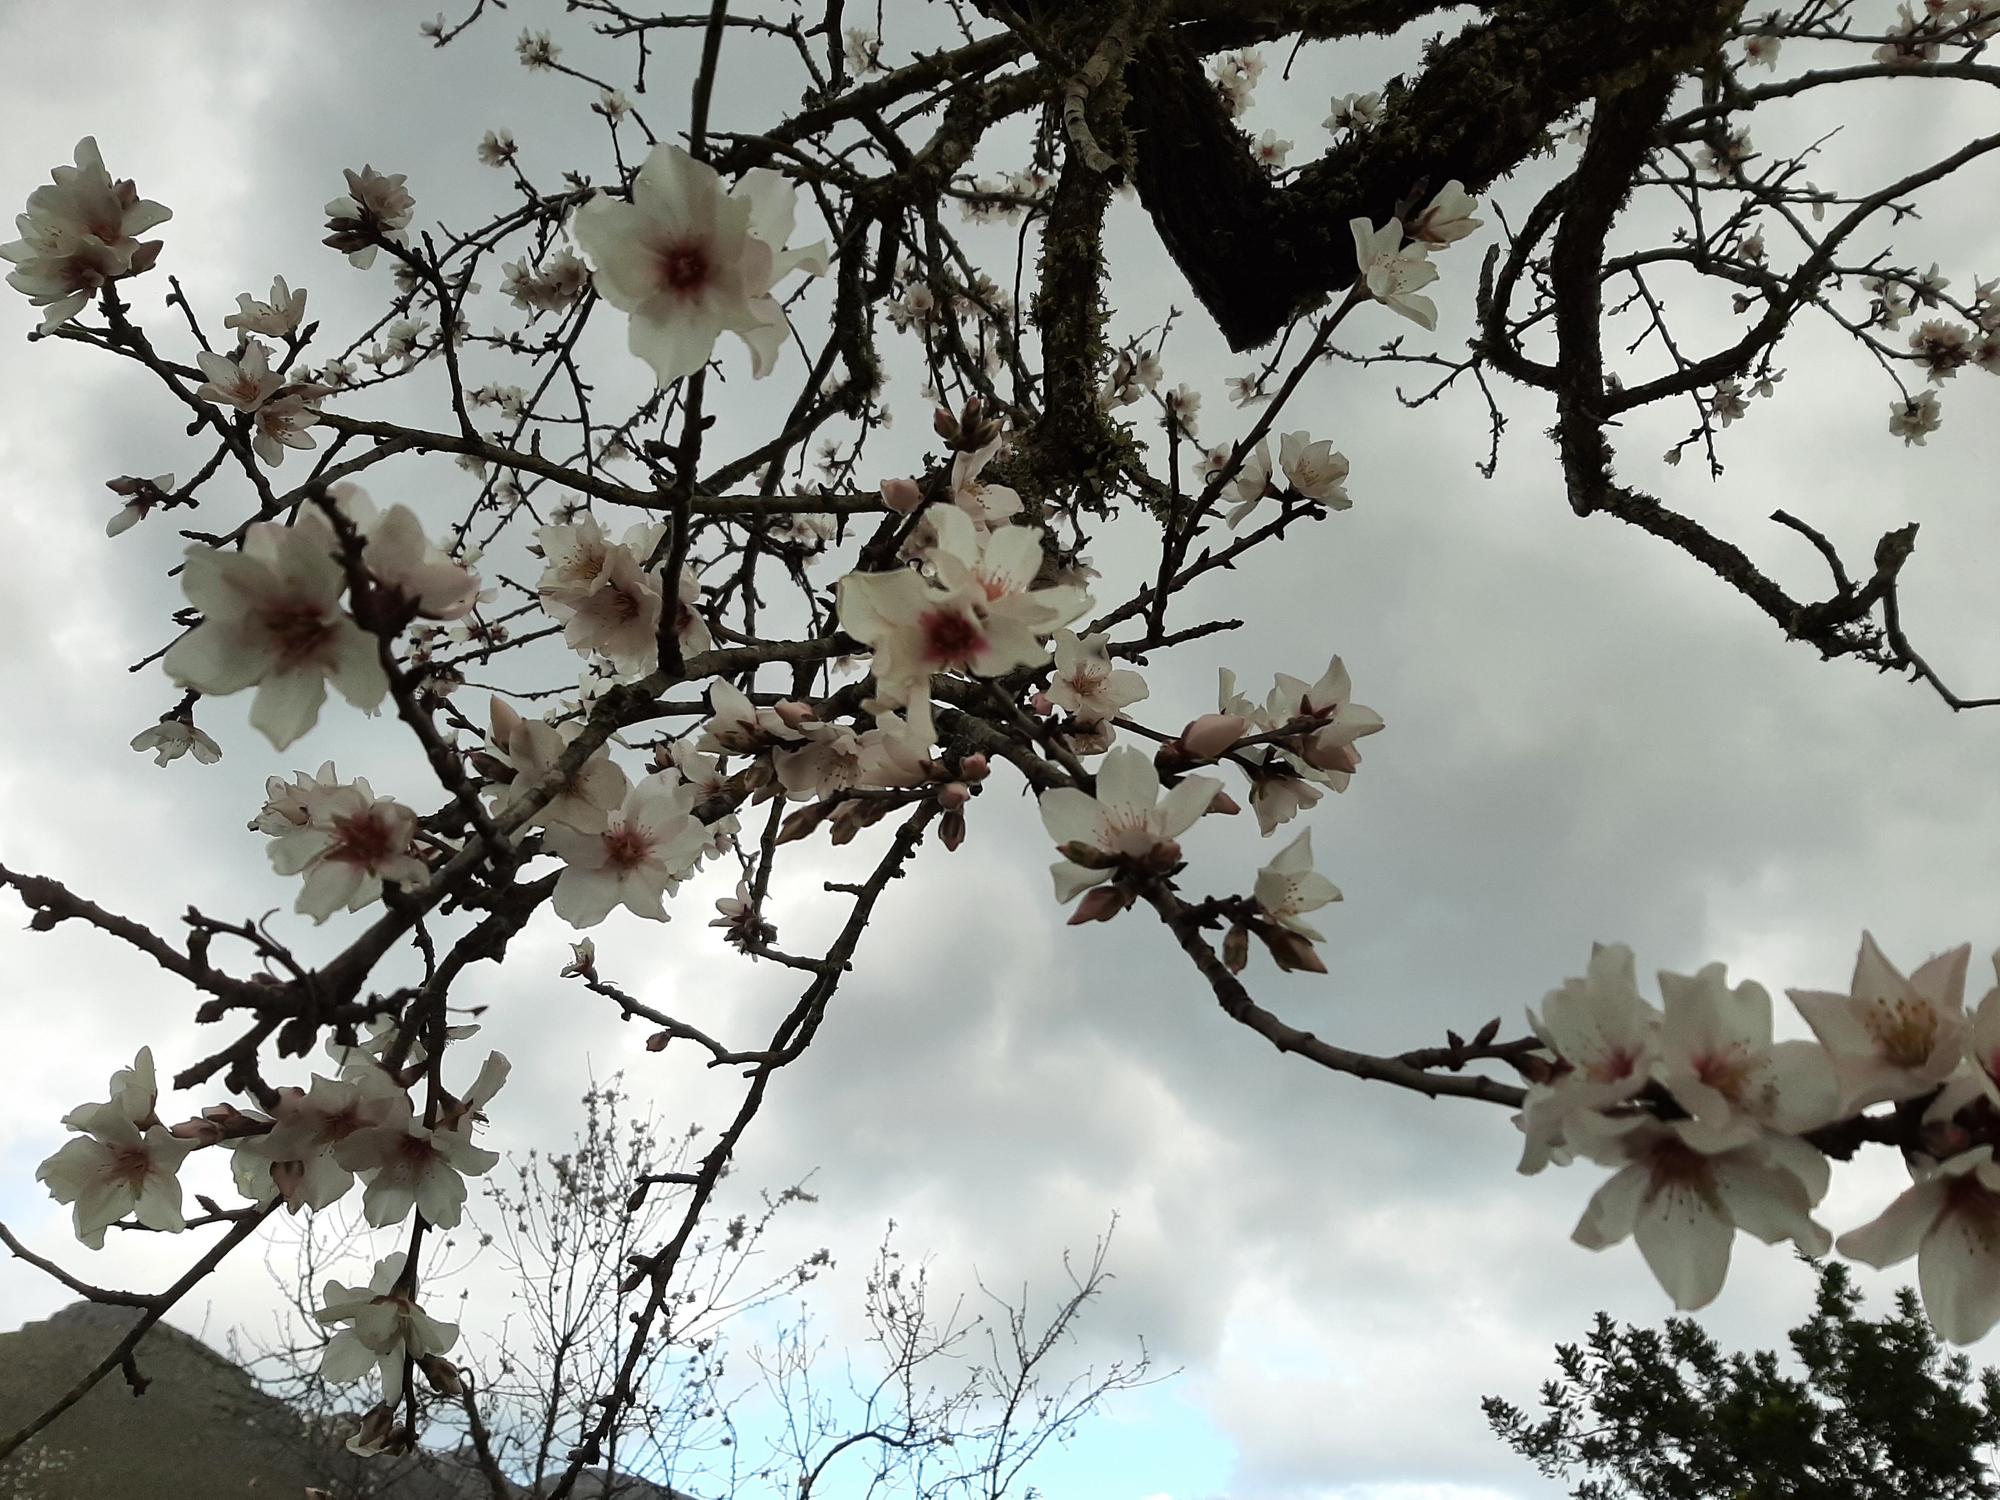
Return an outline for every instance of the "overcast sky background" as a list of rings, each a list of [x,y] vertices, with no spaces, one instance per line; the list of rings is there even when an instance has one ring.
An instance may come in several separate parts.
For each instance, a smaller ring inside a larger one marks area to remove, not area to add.
[[[1592,1256],[1567,1235],[1602,1174],[1588,1165],[1524,1180],[1505,1113],[1330,1077],[1230,1026],[1157,928],[1142,917],[1064,931],[1033,806],[1002,784],[972,808],[972,842],[896,885],[810,1059],[785,1072],[737,1161],[740,1196],[816,1174],[786,1243],[831,1245],[843,1268],[814,1306],[835,1349],[857,1339],[853,1282],[889,1217],[943,1285],[1054,1290],[1064,1248],[1085,1253],[1115,1211],[1114,1285],[1086,1318],[1076,1360],[1117,1358],[1141,1335],[1175,1381],[1119,1404],[1038,1477],[1047,1493],[1115,1500],[1524,1500],[1556,1494],[1487,1435],[1480,1395],[1532,1400],[1557,1341],[1578,1338],[1597,1309],[1655,1323],[1671,1309],[1630,1245]],[[1902,967],[1970,939],[1975,999],[1989,981],[2000,716],[1950,713],[1929,691],[1799,647],[1689,559],[1607,518],[1578,523],[1564,502],[1541,401],[1504,389],[1511,424],[1497,481],[1477,477],[1487,429],[1474,400],[1400,410],[1389,371],[1318,370],[1288,417],[1349,454],[1355,507],[1192,598],[1183,617],[1242,612],[1246,629],[1151,671],[1150,721],[1169,728],[1210,707],[1219,663],[1260,694],[1274,670],[1314,678],[1336,650],[1386,723],[1349,791],[1312,816],[1319,866],[1347,896],[1323,914],[1330,978],[1250,972],[1260,1001],[1339,1043],[1392,1051],[1520,1013],[1585,964],[1592,940],[1631,942],[1643,977],[1718,960],[1768,986],[1844,989],[1864,925]],[[564,24],[557,4],[517,2],[441,54],[418,41],[422,8],[128,4],[11,7],[0,20],[0,199],[15,205],[93,132],[113,173],[173,209],[160,269],[131,287],[142,320],[180,357],[184,334],[158,303],[171,270],[211,322],[278,273],[307,288],[332,352],[387,296],[387,263],[363,274],[317,242],[345,166],[407,172],[422,225],[464,226],[508,197],[473,151],[484,128],[510,127],[544,186],[569,164],[609,170],[589,88],[515,63],[519,27]],[[364,917],[310,931],[246,823],[268,774],[337,764],[427,805],[421,762],[336,702],[307,739],[279,755],[244,725],[248,696],[201,706],[225,760],[157,769],[125,745],[175,699],[159,669],[124,670],[165,640],[180,512],[108,541],[109,477],[195,468],[180,409],[130,365],[71,345],[24,342],[36,315],[11,291],[0,305],[0,498],[13,524],[0,563],[0,693],[0,857],[168,931],[188,903],[227,917],[272,909],[306,954],[332,952]],[[1944,430],[1910,450],[1885,431],[1891,386],[1863,353],[1813,329],[1786,346],[1779,393],[1722,436],[1723,480],[1657,462],[1691,417],[1645,413],[1617,434],[1621,474],[1739,543],[1797,595],[1819,597],[1825,570],[1801,539],[1764,519],[1780,505],[1822,527],[1860,571],[1883,530],[1922,522],[1903,597],[1910,638],[1962,693],[2000,692],[2000,627],[1991,605],[1998,388],[1975,370],[1943,388]],[[93,1257],[32,1178],[68,1110],[146,1043],[167,1075],[211,1049],[178,985],[87,932],[27,933],[12,898],[0,900],[0,967],[12,1030],[0,1099],[0,1219],[99,1283],[162,1286],[198,1253],[193,1241],[117,1234]],[[650,1056],[606,1004],[557,979],[570,932],[547,913],[465,987],[515,1067],[487,1140],[505,1150],[566,1139],[587,1077],[619,1070],[672,1127],[727,1096],[690,1058]],[[730,960],[706,927],[712,881],[685,891],[666,930],[618,914],[596,933],[606,975],[694,1022],[747,1042],[791,1002],[789,976]],[[1757,144],[1800,143],[1849,120],[1811,176],[1850,191],[1962,143],[1988,102],[1915,82],[1869,86],[1802,107]],[[1136,333],[1180,306],[1167,377],[1201,389],[1205,440],[1241,432],[1222,380],[1237,371],[1130,202],[1113,210],[1114,331]],[[1309,50],[1244,123],[1320,151],[1328,96],[1370,87],[1415,56],[1411,39]],[[1970,281],[1999,267],[1990,165],[1923,199],[1895,259]],[[1740,1236],[1728,1288],[1702,1321],[1729,1345],[1771,1346],[1809,1310],[1810,1269]],[[277,1295],[254,1260],[215,1277],[173,1315],[186,1328],[264,1327]],[[767,124],[792,75],[733,38],[716,125]],[[811,894],[849,857],[817,845],[795,852],[774,908],[788,946],[802,950],[830,914]],[[471,481],[438,464],[377,470],[368,488],[442,522]],[[1866,1220],[1905,1177],[1876,1156],[1839,1172],[1821,1218],[1838,1231]],[[723,441],[797,389],[796,349],[764,390],[727,340]],[[1271,854],[1241,825],[1197,831],[1192,881],[1222,891]],[[1464,338],[1485,232],[1441,257],[1439,350]],[[929,429],[907,358],[889,387],[899,418],[867,480],[917,460]],[[661,54],[644,108],[662,135],[683,125],[691,50]],[[50,1280],[0,1262],[0,1328],[69,1301]],[[1727,306],[1684,296],[1673,307],[1690,347],[1728,338]],[[607,388],[642,389],[606,313],[598,369]],[[473,1274],[467,1336],[491,1337],[505,1289]],[[1350,349],[1419,330],[1368,306],[1347,324]],[[629,70],[571,24],[566,59]],[[1105,597],[1144,559],[1104,543]],[[1516,217],[1552,168],[1540,163],[1499,198]],[[1914,1271],[1857,1274],[1878,1299]],[[519,321],[493,298],[474,326]]]

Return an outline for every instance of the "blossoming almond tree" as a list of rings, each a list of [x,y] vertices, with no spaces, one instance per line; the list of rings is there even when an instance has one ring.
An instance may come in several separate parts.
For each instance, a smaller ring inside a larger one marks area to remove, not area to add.
[[[1620,417],[1655,402],[1686,409],[1706,455],[1776,394],[1775,352],[1796,323],[1824,316],[1897,388],[1884,441],[1923,442],[1965,365],[2000,372],[1997,286],[1902,267],[1876,241],[1914,193],[2000,148],[1997,134],[1884,181],[1820,189],[1749,146],[1758,112],[1862,76],[1919,92],[1943,76],[1992,84],[1978,51],[2000,25],[1987,0],[1938,0],[1863,35],[1823,0],[1749,20],[1711,0],[1520,6],[1459,21],[1405,84],[1336,99],[1321,141],[1258,140],[1236,123],[1269,82],[1254,48],[1332,45],[1374,12],[1214,5],[975,6],[923,50],[825,19],[647,15],[591,0],[603,35],[634,47],[631,95],[589,78],[606,151],[558,181],[531,178],[511,129],[467,148],[520,198],[481,225],[429,225],[410,174],[326,162],[325,263],[263,270],[220,319],[165,280],[182,245],[136,238],[168,220],[85,139],[28,199],[9,258],[40,337],[105,353],[191,418],[185,451],[106,481],[123,503],[109,525],[179,572],[157,722],[131,738],[169,776],[242,755],[272,772],[251,822],[305,914],[342,944],[319,962],[294,952],[285,925],[107,910],[54,873],[0,870],[39,930],[74,922],[139,950],[187,990],[216,1043],[156,1089],[150,1052],[70,1116],[39,1174],[89,1248],[131,1227],[204,1236],[190,1276],[144,1306],[155,1319],[279,1211],[317,1213],[350,1199],[395,1248],[317,1303],[328,1380],[376,1382],[357,1452],[408,1451],[437,1401],[478,1404],[451,1359],[458,1330],[425,1312],[426,1236],[460,1224],[507,1059],[468,1066],[454,988],[528,926],[595,930],[616,907],[666,924],[702,880],[734,954],[796,975],[799,1001],[768,1037],[717,1039],[618,987],[647,951],[616,924],[578,941],[561,976],[742,1082],[694,1170],[672,1174],[672,1228],[626,1263],[630,1360],[664,1334],[690,1239],[764,1100],[838,1012],[885,888],[920,861],[973,860],[1039,812],[1070,921],[1157,925],[1222,1014],[1165,1015],[1161,1025],[1240,1027],[1325,1072],[1514,1110],[1526,1172],[1588,1160],[1609,1173],[1581,1194],[1580,1245],[1636,1244],[1677,1306],[1716,1296],[1738,1231],[1885,1264],[1916,1254],[1927,1306],[1952,1340],[1995,1326],[2000,989],[1967,1016],[1965,947],[1904,972],[1866,934],[1849,994],[1788,991],[1815,1040],[1776,1041],[1769,991],[1712,963],[1644,995],[1631,949],[1605,942],[1506,1039],[1500,1025],[1387,1056],[1351,1050],[1281,1018],[1279,984],[1321,984],[1342,939],[1310,836],[1365,778],[1358,741],[1388,730],[1366,662],[1330,657],[1342,627],[1223,669],[1214,710],[1164,688],[1157,664],[1245,623],[1192,607],[1276,546],[1336,546],[1340,514],[1391,498],[1399,476],[1356,471],[1297,393],[1331,359],[1444,370],[1418,404],[1501,377],[1549,394],[1570,510],[1617,518],[1690,555],[1797,641],[1915,676],[1956,708],[1969,707],[1911,646],[1896,605],[1916,526],[1886,532],[1859,584],[1825,535],[1781,511],[1833,574],[1825,598],[1793,598],[1729,540],[1616,477]],[[1202,391],[1166,325],[1124,327],[1103,251],[1108,205],[1129,187],[1206,318],[1245,360],[1195,436]],[[328,716],[415,742],[427,774],[389,787],[271,761]],[[1901,1147],[1918,1180],[1872,1224],[1834,1234],[1816,1218],[1835,1162],[1869,1143]],[[841,910],[818,954],[784,948],[768,909],[802,843],[852,876],[813,884]],[[1670,263],[1718,289],[1746,324],[1719,349],[1676,338],[1645,277]],[[721,62],[750,48],[799,75],[807,102],[781,120],[729,118]],[[379,278],[389,310],[351,337],[303,321],[309,287],[330,276]],[[548,1497],[569,1496],[636,1400],[628,1366],[608,1380]],[[182,1163],[223,1149],[244,1203],[183,1210]],[[583,78],[552,33],[525,33],[518,56],[553,92]],[[1610,252],[1643,197],[1687,218],[1653,250]],[[920,467],[878,463],[871,440],[898,417],[936,436]],[[1516,165],[1554,149],[1561,181],[1502,219]],[[1434,348],[1443,297],[1471,306],[1478,333],[1462,354]],[[609,333],[638,359],[584,374],[587,329]],[[413,455],[456,457],[459,490],[405,477]],[[745,445],[714,420],[725,397],[768,419]],[[0,1229],[8,1246],[87,1295],[105,1294]],[[481,21],[483,7],[423,29],[440,46]],[[921,367],[920,398],[888,383],[889,357]],[[362,391],[403,397],[396,421],[363,412]],[[1919,307],[1934,314],[1903,344],[1882,337]],[[1025,162],[1004,124],[1039,121]],[[222,700],[252,688],[245,736]],[[63,1410],[0,1439],[1,1458]],[[1461,242],[1498,231],[1480,265]]]

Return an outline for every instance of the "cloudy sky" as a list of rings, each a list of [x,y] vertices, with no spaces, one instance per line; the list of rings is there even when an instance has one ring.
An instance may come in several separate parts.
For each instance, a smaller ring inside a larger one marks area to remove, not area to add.
[[[998,787],[974,807],[972,842],[896,886],[812,1056],[785,1074],[737,1161],[741,1198],[810,1176],[819,1201],[788,1216],[786,1249],[825,1243],[842,1265],[813,1306],[833,1348],[859,1340],[854,1279],[888,1219],[946,1288],[1028,1289],[1040,1307],[1115,1214],[1111,1285],[1067,1357],[1102,1364],[1145,1343],[1175,1379],[1115,1406],[1039,1476],[1047,1493],[1115,1500],[1522,1500],[1556,1494],[1489,1437],[1477,1401],[1498,1392],[1525,1402],[1597,1309],[1654,1323],[1670,1309],[1630,1245],[1592,1256],[1567,1238],[1599,1175],[1588,1167],[1517,1177],[1518,1136],[1499,1110],[1403,1095],[1287,1061],[1229,1023],[1143,918],[1065,931],[1031,804]],[[1188,614],[1244,614],[1246,629],[1151,672],[1153,721],[1170,727],[1210,707],[1216,666],[1314,677],[1336,651],[1386,723],[1348,793],[1317,810],[1317,862],[1346,895],[1326,916],[1328,978],[1252,972],[1261,1002],[1341,1044],[1392,1051],[1520,1013],[1584,964],[1593,940],[1631,942],[1643,977],[1718,960],[1770,987],[1844,988],[1864,926],[1903,965],[1970,939],[1977,989],[2000,933],[1991,922],[2000,716],[1951,713],[1928,691],[1794,645],[1696,564],[1612,520],[1570,515],[1536,399],[1504,390],[1511,425],[1496,481],[1475,474],[1487,432],[1476,402],[1402,410],[1387,370],[1318,370],[1290,418],[1351,457],[1353,508],[1191,599]],[[335,341],[373,316],[387,283],[319,245],[321,207],[348,166],[407,172],[422,224],[462,227],[504,200],[503,180],[473,159],[482,129],[510,127],[538,181],[606,161],[589,89],[515,64],[518,27],[563,22],[554,0],[522,0],[442,54],[418,42],[416,8],[15,6],[0,21],[0,190],[19,200],[91,133],[114,172],[174,209],[161,269],[133,288],[142,318],[172,339],[159,299],[171,270],[210,319],[285,274]],[[193,469],[178,410],[120,361],[23,338],[35,316],[10,292],[0,350],[0,484],[14,542],[1,552],[0,857],[168,930],[188,903],[224,917],[269,911],[306,954],[332,952],[361,917],[310,931],[248,832],[264,779],[324,761],[421,802],[421,762],[340,707],[283,755],[246,729],[244,698],[202,707],[225,760],[157,769],[125,744],[175,699],[159,670],[124,668],[165,641],[177,542],[159,519],[107,541],[108,477]],[[1996,555],[1994,388],[1975,372],[1944,389],[1945,428],[1916,450],[1887,435],[1889,384],[1862,354],[1813,329],[1786,346],[1779,392],[1722,436],[1722,479],[1657,462],[1689,415],[1641,413],[1618,434],[1622,474],[1742,545],[1795,594],[1817,597],[1824,571],[1804,542],[1765,519],[1779,505],[1817,523],[1859,566],[1883,530],[1920,520],[1903,615],[1918,649],[1963,693],[2000,692],[2000,632],[1982,559]],[[170,1072],[207,1051],[178,986],[86,933],[27,934],[12,898],[0,898],[0,967],[12,1029],[0,1100],[0,1219],[100,1283],[164,1286],[193,1255],[189,1242],[119,1234],[93,1257],[32,1178],[68,1110],[144,1043]],[[669,1127],[704,1117],[727,1093],[688,1058],[649,1056],[605,1004],[557,980],[568,932],[547,912],[475,986],[492,1042],[516,1062],[489,1140],[512,1151],[567,1138],[586,1079],[618,1071]],[[617,915],[597,935],[606,975],[696,1023],[743,1040],[761,1036],[794,994],[784,975],[730,960],[702,924],[715,890],[697,884],[667,930]],[[1774,147],[1865,119],[1829,143],[1814,178],[1854,189],[1966,139],[1979,102],[1925,87],[1874,86],[1772,126]],[[1372,86],[1414,51],[1409,40],[1309,51],[1247,119],[1316,153],[1328,96]],[[1812,1275],[1788,1251],[1739,1240],[1729,1286],[1703,1322],[1728,1344],[1771,1345],[1806,1313]],[[1896,259],[1964,279],[2000,267],[1988,166],[1923,199]],[[1193,304],[1132,203],[1114,208],[1115,331],[1134,334]],[[1245,366],[1186,316],[1167,351],[1168,378],[1202,390],[1204,439],[1240,432],[1221,383]],[[263,1329],[278,1296],[254,1261],[212,1279],[173,1319],[194,1330]],[[776,891],[778,925],[798,949],[834,915],[812,893],[846,859],[808,847]],[[1459,347],[1490,228],[1441,258],[1439,349]],[[754,129],[783,99],[746,46],[717,93],[717,125]],[[1878,1157],[1840,1173],[1821,1218],[1841,1230],[1872,1216],[1902,1173]],[[384,472],[371,490],[443,517],[470,481],[440,465]],[[917,459],[928,426],[908,362],[891,372],[900,420],[871,479]],[[46,1314],[69,1298],[28,1267],[0,1263],[0,1328]],[[1189,847],[1225,890],[1269,853],[1205,826]],[[664,52],[645,108],[662,133],[684,124],[689,55]],[[469,1337],[491,1339],[506,1292],[480,1270],[467,1274]],[[1690,295],[1674,308],[1691,347],[1727,339],[1728,310]],[[1348,324],[1350,349],[1414,331],[1377,307]],[[761,409],[743,380],[725,393],[724,431],[752,432]],[[1143,560],[1131,539],[1102,547],[1109,592]],[[635,392],[643,372],[607,338],[602,380]],[[576,61],[617,68],[615,52],[562,31]],[[1548,164],[1500,195],[1518,215]],[[1878,1298],[1900,1278],[1860,1272]]]

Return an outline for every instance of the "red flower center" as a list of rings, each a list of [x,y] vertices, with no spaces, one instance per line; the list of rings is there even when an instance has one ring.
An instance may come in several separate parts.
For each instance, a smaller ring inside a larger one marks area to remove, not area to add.
[[[260,623],[276,645],[280,660],[288,666],[317,658],[331,639],[336,627],[320,605],[300,601],[274,605],[261,612]]]
[[[934,611],[924,616],[922,622],[927,660],[947,666],[964,664],[984,641],[976,621],[961,611]]]
[[[333,840],[325,855],[328,860],[353,864],[372,871],[398,852],[395,836],[387,818],[371,808],[354,814],[338,816],[332,820]]]
[[[607,867],[622,873],[636,868],[646,862],[652,851],[652,841],[636,828],[620,824],[606,831],[602,838]]]
[[[659,258],[660,275],[666,287],[676,292],[684,293],[700,287],[709,280],[710,265],[706,249],[698,244],[681,244],[666,250]]]

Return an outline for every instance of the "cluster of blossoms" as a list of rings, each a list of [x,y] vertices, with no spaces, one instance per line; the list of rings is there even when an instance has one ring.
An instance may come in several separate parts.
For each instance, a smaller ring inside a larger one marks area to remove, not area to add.
[[[2000,1323],[2000,1170],[1992,1161],[2000,1135],[2000,984],[1967,1016],[1965,1002],[1969,944],[1932,958],[1906,977],[1865,933],[1848,993],[1787,990],[1814,1039],[1774,1040],[1771,996],[1752,980],[1730,986],[1719,962],[1691,976],[1660,972],[1661,1008],[1639,995],[1632,952],[1622,944],[1595,947],[1586,978],[1566,980],[1528,1019],[1552,1060],[1528,1059],[1532,1085],[1516,1122],[1526,1138],[1520,1170],[1531,1173],[1583,1156],[1617,1170],[1592,1198],[1574,1234],[1579,1244],[1599,1249],[1632,1236],[1660,1283],[1683,1309],[1703,1307],[1721,1291],[1736,1231],[1885,1267],[1916,1255],[1924,1304],[1943,1337],[1971,1343]],[[1879,1104],[1920,1113],[1918,1145],[1905,1148],[1915,1183],[1875,1220],[1835,1238],[1810,1216],[1829,1186],[1828,1150]]]
[[[251,1113],[223,1104],[170,1128],[160,1120],[153,1058],[148,1048],[111,1078],[109,1101],[81,1106],[63,1118],[75,1137],[42,1164],[37,1174],[58,1202],[72,1205],[76,1234],[88,1247],[101,1249],[106,1231],[129,1216],[144,1228],[175,1233],[185,1229],[179,1172],[191,1152],[212,1146],[229,1150],[238,1191],[257,1205],[322,1211],[362,1184],[364,1218],[377,1228],[399,1225],[415,1210],[427,1224],[449,1230],[461,1221],[468,1177],[487,1173],[500,1158],[472,1142],[473,1128],[506,1080],[510,1064],[493,1052],[463,1094],[432,1088],[432,1108],[420,1112],[409,1091],[427,1077],[425,1049],[410,1044],[395,1062],[399,1037],[386,1020],[355,1045],[329,1044],[333,1076],[314,1074],[308,1088],[281,1088],[274,1113]],[[330,1380],[351,1382],[379,1361],[386,1403],[393,1404],[401,1391],[404,1352],[420,1362],[450,1349],[452,1330],[425,1319],[413,1300],[414,1277],[403,1275],[403,1256],[381,1264],[371,1289],[328,1288],[322,1321],[356,1324],[328,1345],[324,1372]],[[447,1034],[459,1040],[477,1028],[459,1026]],[[431,1368],[433,1381],[447,1379],[446,1370]]]
[[[95,292],[115,280],[139,274],[153,267],[163,242],[138,240],[137,236],[172,217],[170,210],[155,202],[140,199],[132,181],[111,179],[94,137],[85,137],[76,145],[73,164],[52,169],[53,184],[34,189],[16,223],[22,238],[0,247],[0,256],[19,267],[7,276],[8,283],[46,311],[39,331],[47,332],[80,313]]]

